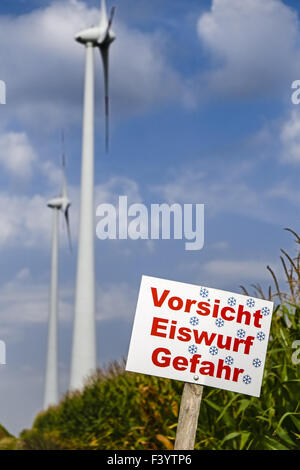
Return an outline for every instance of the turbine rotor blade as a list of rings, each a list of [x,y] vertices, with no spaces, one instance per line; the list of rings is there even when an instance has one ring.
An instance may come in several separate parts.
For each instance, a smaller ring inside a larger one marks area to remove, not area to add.
[[[109,44],[105,45],[100,45],[99,48],[102,59],[104,72],[104,85],[105,105],[105,145],[106,151],[108,154],[109,146]]]
[[[109,116],[110,112],[109,93],[109,50],[110,44],[114,41],[115,37],[113,34],[110,34],[110,30],[112,25],[116,7],[114,5],[111,9],[110,14],[109,20],[108,20],[106,32],[102,41],[98,45],[99,50],[102,58],[104,73],[104,89],[105,111],[105,144],[106,154],[109,150]],[[106,7],[105,0],[103,0],[102,5],[105,9],[105,15],[106,13]]]
[[[66,172],[66,158],[65,154],[64,135],[64,131],[62,130],[61,138],[62,152],[62,194],[63,197],[67,197],[67,191]]]
[[[61,138],[62,154],[62,166],[64,170],[66,167],[65,149],[65,142],[64,135],[64,131],[62,128],[61,134]]]
[[[100,8],[101,14],[100,24],[103,20],[107,21],[107,11],[106,4],[105,0],[101,0]]]
[[[107,29],[107,32],[109,32],[110,28],[111,28],[115,12],[116,7],[114,5],[111,9],[110,16]]]
[[[72,252],[72,247],[71,232],[70,228],[69,211],[69,207],[71,206],[68,206],[65,211],[64,214],[67,230],[68,241],[69,243],[70,252]]]

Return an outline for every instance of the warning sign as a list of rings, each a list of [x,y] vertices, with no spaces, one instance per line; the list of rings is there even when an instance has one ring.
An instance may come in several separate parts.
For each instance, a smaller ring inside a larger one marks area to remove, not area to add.
[[[225,291],[151,277],[143,276],[141,284],[128,356],[126,370],[224,389],[259,397],[273,309],[273,302]]]

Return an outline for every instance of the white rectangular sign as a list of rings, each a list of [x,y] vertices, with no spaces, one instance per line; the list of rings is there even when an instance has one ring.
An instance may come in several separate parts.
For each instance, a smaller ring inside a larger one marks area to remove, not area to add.
[[[125,370],[193,383],[201,384],[259,397],[260,392],[273,309],[273,303],[265,300],[211,288],[145,276],[142,276],[141,284],[128,356]]]

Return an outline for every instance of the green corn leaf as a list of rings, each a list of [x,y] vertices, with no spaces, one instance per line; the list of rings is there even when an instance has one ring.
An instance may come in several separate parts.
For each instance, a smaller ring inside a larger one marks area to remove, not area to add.
[[[234,439],[239,436],[240,436],[241,433],[239,432],[231,432],[233,433],[229,433],[222,441],[222,446],[226,441]]]

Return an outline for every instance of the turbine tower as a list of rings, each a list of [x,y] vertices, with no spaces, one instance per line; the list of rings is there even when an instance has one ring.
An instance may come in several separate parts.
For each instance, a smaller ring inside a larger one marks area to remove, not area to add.
[[[48,344],[46,370],[45,390],[44,401],[44,410],[50,406],[58,404],[58,339],[57,334],[58,312],[58,263],[59,229],[58,223],[59,221],[59,211],[63,213],[65,219],[70,247],[71,250],[71,241],[69,219],[69,210],[71,203],[67,194],[65,155],[62,155],[63,177],[63,181],[61,195],[48,201],[47,206],[53,210],[52,246],[51,267],[50,298],[49,312],[48,329]]]
[[[115,8],[111,9],[110,18],[108,19],[105,0],[102,0],[99,25],[80,31],[74,39],[85,46],[86,56],[83,117],[82,154],[80,212],[76,288],[71,367],[70,389],[73,390],[82,388],[87,377],[96,371],[96,336],[95,313],[95,284],[94,261],[94,48],[98,48],[103,61],[105,98],[105,124],[106,128],[105,135],[106,150],[108,150],[109,136],[109,78],[108,74],[109,60],[109,47],[116,37],[111,29]]]

